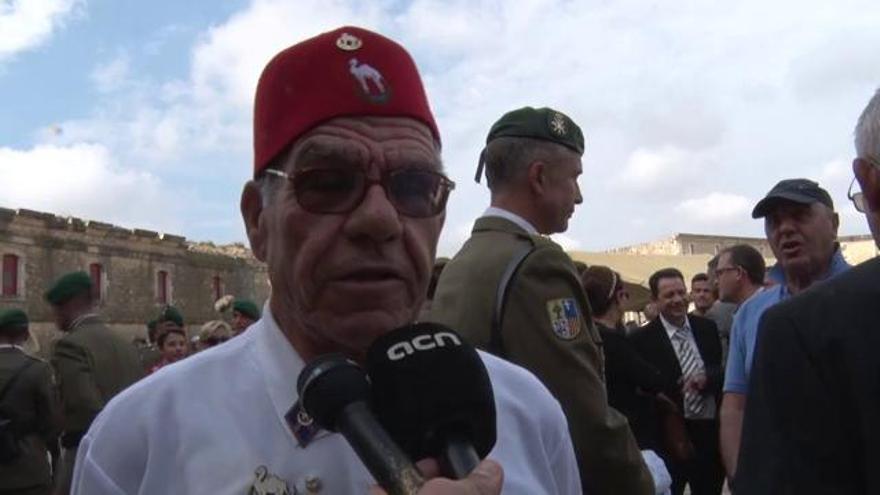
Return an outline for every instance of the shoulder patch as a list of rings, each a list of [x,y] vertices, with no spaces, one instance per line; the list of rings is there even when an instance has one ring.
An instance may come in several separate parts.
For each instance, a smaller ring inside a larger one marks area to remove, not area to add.
[[[561,298],[547,301],[546,306],[552,330],[557,337],[566,340],[571,340],[577,337],[581,330],[581,316],[574,298]]]

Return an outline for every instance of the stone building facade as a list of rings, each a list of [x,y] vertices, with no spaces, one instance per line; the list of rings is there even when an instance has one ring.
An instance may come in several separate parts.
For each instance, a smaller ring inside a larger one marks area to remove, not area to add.
[[[188,331],[192,336],[204,322],[225,317],[214,310],[214,301],[225,294],[251,299],[261,305],[268,297],[269,287],[266,269],[243,245],[218,246],[208,243],[191,243],[183,237],[138,229],[129,229],[103,223],[27,210],[0,209],[0,255],[2,259],[2,291],[0,295],[0,307],[19,307],[26,310],[32,322],[31,328],[34,340],[28,344],[39,355],[46,356],[52,340],[58,336],[50,308],[43,294],[57,278],[70,271],[81,270],[90,274],[100,296],[98,308],[102,318],[114,328],[132,338],[146,335],[145,323],[156,316],[166,304],[175,305],[183,313]]]
[[[757,249],[765,259],[773,260],[774,256],[766,238],[724,236],[703,234],[680,233],[667,238],[656,241],[611,249],[605,252],[611,253],[641,255],[670,255],[674,256],[689,255],[706,255],[713,256],[727,247],[739,244],[748,244]],[[858,235],[856,236],[842,236],[838,239],[844,256],[850,263],[857,264],[880,254],[871,235]]]

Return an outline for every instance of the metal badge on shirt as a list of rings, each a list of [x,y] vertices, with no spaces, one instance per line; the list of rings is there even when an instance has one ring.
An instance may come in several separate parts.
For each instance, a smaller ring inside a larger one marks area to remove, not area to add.
[[[287,483],[282,479],[275,475],[269,472],[266,466],[262,465],[257,467],[254,473],[255,479],[247,495],[296,495],[296,492],[291,492],[288,487]]]
[[[574,298],[561,298],[547,301],[546,306],[553,331],[556,336],[564,340],[571,340],[577,337],[581,330],[581,319],[577,304]]]

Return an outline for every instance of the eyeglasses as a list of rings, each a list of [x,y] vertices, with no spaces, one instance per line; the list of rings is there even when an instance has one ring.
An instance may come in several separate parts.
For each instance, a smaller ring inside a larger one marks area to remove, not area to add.
[[[204,342],[209,346],[214,346],[225,342],[229,339],[228,338],[222,337],[207,337]]]
[[[715,269],[715,273],[716,277],[717,277],[724,273],[728,271],[736,271],[740,269],[740,267],[738,266],[735,266],[731,267],[718,267]]]
[[[442,174],[433,171],[417,168],[402,168],[385,171],[379,179],[368,178],[363,169],[329,168],[311,168],[289,174],[275,169],[267,169],[265,173],[291,181],[297,202],[304,210],[318,214],[338,214],[350,212],[357,208],[363,200],[369,187],[375,184],[381,185],[391,203],[401,215],[416,218],[426,218],[436,216],[444,210],[450,192],[456,184]]]
[[[867,206],[863,192],[852,193],[857,179],[854,177],[849,187],[847,194],[848,199],[853,202],[854,207],[858,212],[863,213],[867,211]],[[855,161],[863,161],[880,169],[880,162],[870,157],[865,158],[856,158]]]

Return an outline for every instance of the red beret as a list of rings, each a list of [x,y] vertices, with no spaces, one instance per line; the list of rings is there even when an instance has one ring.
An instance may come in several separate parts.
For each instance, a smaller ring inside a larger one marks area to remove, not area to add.
[[[258,175],[278,153],[297,138],[316,126],[332,118],[344,116],[385,116],[408,117],[421,121],[429,127],[438,143],[440,138],[419,74],[413,60],[401,45],[379,34],[356,27],[343,27],[294,45],[277,54],[263,70],[256,89],[254,123],[254,176]]]

